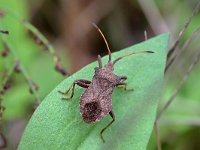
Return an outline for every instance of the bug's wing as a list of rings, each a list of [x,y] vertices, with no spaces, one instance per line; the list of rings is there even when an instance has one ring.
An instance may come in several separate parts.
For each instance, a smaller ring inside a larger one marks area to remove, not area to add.
[[[108,106],[111,102],[112,95],[114,87],[114,86],[108,79],[102,78],[97,78],[97,79],[95,78],[92,85],[93,96],[94,98],[95,99],[100,102],[101,106],[104,108]]]
[[[99,78],[97,79],[94,78],[91,85],[86,90],[81,97],[80,104],[80,111],[83,118],[85,122],[90,123],[95,122],[100,120],[112,110],[111,98],[114,86],[108,81],[109,80]]]
[[[93,78],[92,83],[90,85],[85,91],[82,95],[81,97],[81,101],[85,102],[98,101],[102,99],[102,98],[105,99],[111,100],[112,92],[113,92],[114,86],[110,81],[104,78]]]

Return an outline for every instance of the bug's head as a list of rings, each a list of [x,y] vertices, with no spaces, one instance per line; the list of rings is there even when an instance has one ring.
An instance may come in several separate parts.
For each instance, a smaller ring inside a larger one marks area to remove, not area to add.
[[[105,76],[113,72],[114,68],[113,69],[113,64],[111,63],[107,63],[107,65],[106,63],[104,67],[100,66],[101,67],[95,67],[95,70],[94,68],[95,71],[96,76],[98,74],[102,76]]]

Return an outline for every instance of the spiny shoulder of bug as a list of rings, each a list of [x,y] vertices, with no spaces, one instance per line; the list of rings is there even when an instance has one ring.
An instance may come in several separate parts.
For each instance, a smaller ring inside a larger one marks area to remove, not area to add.
[[[95,67],[95,73],[94,77],[98,78],[99,79],[104,79],[112,83],[116,83],[117,81],[117,83],[121,80],[120,76],[118,76],[113,73],[114,69],[114,66],[112,62],[107,62],[109,63],[105,64],[105,66],[101,68],[99,67]]]

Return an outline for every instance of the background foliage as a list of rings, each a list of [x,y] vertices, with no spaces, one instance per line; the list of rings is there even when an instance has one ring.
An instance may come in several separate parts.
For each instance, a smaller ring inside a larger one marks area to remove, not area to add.
[[[87,0],[83,1],[77,0],[73,1],[51,0],[20,0],[16,1],[8,0],[2,0],[0,3],[0,9],[10,9],[3,15],[0,11],[0,28],[9,30],[11,34],[7,37],[1,34],[1,38],[6,38],[13,48],[14,53],[10,52],[7,58],[0,57],[0,82],[2,83],[5,75],[11,68],[15,59],[19,59],[21,63],[32,80],[39,85],[39,89],[37,93],[40,101],[61,81],[65,78],[55,71],[52,56],[43,46],[37,45],[33,37],[22,24],[22,23],[11,14],[10,11],[14,12],[24,20],[28,20],[38,28],[50,41],[56,49],[56,53],[61,57],[62,62],[71,74],[96,59],[97,54],[105,55],[106,53],[104,44],[101,38],[97,32],[90,24],[91,21],[96,22],[104,32],[110,44],[112,51],[116,51],[144,40],[144,30],[146,30],[149,38],[167,31],[171,32],[171,46],[178,34],[191,13],[198,0],[184,0],[164,1],[160,0],[150,1],[139,0],[135,1],[131,0],[116,1],[112,0],[108,2],[106,0],[98,1]],[[200,73],[199,66],[196,66],[191,75],[182,88],[175,100],[166,112],[161,118],[160,125],[161,141],[163,149],[200,149],[198,144],[199,134],[199,105],[200,94],[198,89],[200,85],[198,75]],[[14,74],[12,76],[10,91],[9,89],[3,97],[3,104],[6,108],[3,114],[3,130],[8,142],[8,149],[15,149],[18,143],[22,133],[33,111],[32,107],[35,102],[35,96],[29,93],[29,87],[22,74]],[[170,96],[189,65],[197,54],[199,47],[199,35],[192,42],[190,46],[179,56],[165,76],[165,86],[162,97],[160,100],[160,109]],[[199,13],[194,19],[181,40],[180,48],[185,42],[200,25]],[[154,132],[149,143],[148,149],[156,149],[156,141]],[[0,48],[2,52],[5,46],[1,40]]]
[[[114,73],[117,75],[125,75],[129,78],[127,80],[128,88],[134,88],[134,91],[125,91],[122,89],[115,89],[112,98],[112,102],[113,106],[112,109],[116,117],[116,122],[113,123],[112,128],[108,128],[108,130],[104,132],[104,136],[106,143],[102,142],[99,136],[99,132],[110,122],[110,116],[108,115],[103,119],[101,121],[94,124],[86,124],[80,117],[79,103],[80,95],[85,90],[77,86],[76,85],[75,95],[71,101],[60,101],[63,96],[58,93],[58,90],[66,91],[73,81],[77,79],[82,79],[91,80],[94,73],[94,69],[97,65],[97,62],[90,64],[68,78],[56,87],[45,99],[38,108],[31,119],[25,131],[19,146],[19,150],[28,149],[42,149],[44,144],[46,149],[95,149],[131,149],[141,150],[146,149],[154,123],[158,102],[163,84],[164,74],[164,70],[166,62],[166,50],[168,47],[169,34],[164,34],[157,37],[125,49],[119,52],[112,54],[113,61],[116,58],[139,49],[145,49],[149,50],[149,47],[155,49],[153,54],[143,54],[132,56],[125,58],[116,64]],[[108,59],[104,57],[103,64],[106,64]],[[64,97],[69,97],[69,95],[65,95]]]

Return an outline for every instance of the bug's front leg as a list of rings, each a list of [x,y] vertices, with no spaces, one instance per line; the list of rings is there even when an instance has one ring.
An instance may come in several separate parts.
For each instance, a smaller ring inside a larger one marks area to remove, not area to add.
[[[127,78],[126,76],[121,76],[120,79],[121,79],[119,83],[116,84],[116,88],[117,87],[121,86],[119,85],[123,86],[124,90],[129,91],[133,91],[135,89],[128,89],[127,87],[127,83],[123,82],[128,79]]]
[[[86,88],[88,88],[91,83],[91,81],[81,79],[79,80],[75,80],[70,87],[66,92],[58,91],[60,93],[64,95],[68,94],[71,88],[72,90],[72,92],[70,97],[68,98],[61,98],[64,100],[71,100],[73,98],[74,94],[75,85],[77,84],[78,85],[81,87]]]

